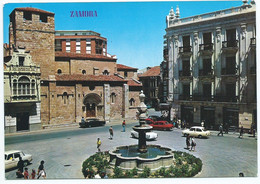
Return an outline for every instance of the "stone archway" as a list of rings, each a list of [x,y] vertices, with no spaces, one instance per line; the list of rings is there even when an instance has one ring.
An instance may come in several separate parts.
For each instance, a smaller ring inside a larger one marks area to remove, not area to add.
[[[86,95],[83,100],[83,103],[85,107],[86,111],[86,117],[96,117],[96,115],[97,105],[101,103],[102,102],[102,98],[98,95],[94,93],[89,93],[91,94]]]

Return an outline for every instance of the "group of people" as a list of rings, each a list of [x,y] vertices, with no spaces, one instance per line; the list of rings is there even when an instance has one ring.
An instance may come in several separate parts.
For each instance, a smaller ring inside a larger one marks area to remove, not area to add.
[[[187,149],[191,151],[195,151],[196,143],[194,139],[195,138],[189,135],[187,135],[186,138],[186,143]]]
[[[19,156],[18,167],[18,171],[16,172],[17,178],[31,179],[35,179],[37,175],[37,179],[39,179],[41,177],[46,178],[46,173],[44,169],[44,163],[43,159],[40,163],[40,166],[38,167],[38,171],[36,175],[36,172],[33,168],[31,174],[29,174],[28,168],[24,168],[24,163],[21,156],[20,158]]]

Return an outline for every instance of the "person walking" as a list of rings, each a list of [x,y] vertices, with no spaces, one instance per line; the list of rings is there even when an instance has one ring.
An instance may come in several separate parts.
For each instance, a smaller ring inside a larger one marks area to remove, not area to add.
[[[122,124],[123,130],[123,132],[125,132],[125,128],[126,124],[125,119]]]
[[[190,135],[187,135],[186,138],[186,144],[188,151],[190,148]]]
[[[97,147],[99,153],[101,150],[100,151],[101,141],[99,137],[97,140]]]
[[[35,169],[32,169],[32,172],[30,176],[30,179],[35,179],[36,173]]]
[[[20,155],[19,160],[17,166],[18,167],[18,171],[16,172],[17,178],[21,178],[24,177],[23,174],[24,163],[21,156]]]
[[[222,124],[220,124],[219,129],[220,133],[219,131],[218,136],[221,134],[223,137],[223,128]]]
[[[204,121],[202,121],[201,124],[202,127],[204,127]]]
[[[38,179],[42,176],[45,180],[46,176],[46,173],[44,169],[44,163],[46,163],[42,160],[40,163],[40,167],[39,165],[38,170],[37,176],[38,175],[37,179]]]
[[[110,136],[111,141],[113,138],[113,130],[112,126],[110,126],[109,130]]]
[[[24,175],[24,179],[29,179],[29,175],[28,168],[25,168],[24,174],[22,175]]]
[[[240,134],[238,138],[243,138],[243,132],[244,134],[243,126],[241,126],[240,130]]]
[[[196,144],[194,138],[195,137],[191,137],[191,147],[190,151],[193,151],[191,150],[195,151]]]

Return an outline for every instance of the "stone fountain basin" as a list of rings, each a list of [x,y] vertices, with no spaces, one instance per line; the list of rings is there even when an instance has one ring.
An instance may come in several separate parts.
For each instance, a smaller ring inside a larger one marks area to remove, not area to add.
[[[173,164],[174,156],[174,155],[171,149],[166,147],[163,147],[159,145],[148,145],[147,147],[149,151],[150,147],[152,149],[157,149],[161,151],[162,152],[164,152],[163,155],[158,155],[154,156],[151,158],[145,158],[141,156],[142,154],[137,152],[138,145],[130,145],[128,146],[121,146],[109,151],[110,157],[110,164],[118,167],[125,170],[130,170],[134,168],[136,168],[140,171],[147,167],[151,169],[151,171],[155,171],[161,168],[162,167],[169,167]],[[125,154],[120,153],[120,149],[123,150],[132,149],[136,149],[136,156],[122,156]],[[143,154],[144,155],[148,153]]]
[[[145,132],[151,131],[151,130],[153,127],[149,125],[144,125],[140,126],[141,125],[132,127],[135,131],[139,132],[142,131],[147,131]]]

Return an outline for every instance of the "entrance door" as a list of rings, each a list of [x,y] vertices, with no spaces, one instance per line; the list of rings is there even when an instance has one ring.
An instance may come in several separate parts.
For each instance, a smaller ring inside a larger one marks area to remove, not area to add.
[[[185,121],[188,127],[189,125],[189,127],[192,126],[194,124],[193,119],[193,107],[191,106],[181,106],[181,118],[182,122]]]
[[[17,116],[17,131],[29,130],[29,113],[27,112],[23,113],[18,113]]]
[[[224,124],[227,123],[229,127],[231,126],[238,127],[239,125],[238,118],[239,116],[238,109],[231,109],[225,108],[223,109],[224,113],[223,111],[224,119]]]
[[[92,104],[87,103],[86,108],[86,117],[96,117],[96,105],[94,103]]]
[[[213,129],[215,125],[215,109],[211,107],[201,107],[201,121],[204,121],[204,127],[206,127],[206,129]]]

